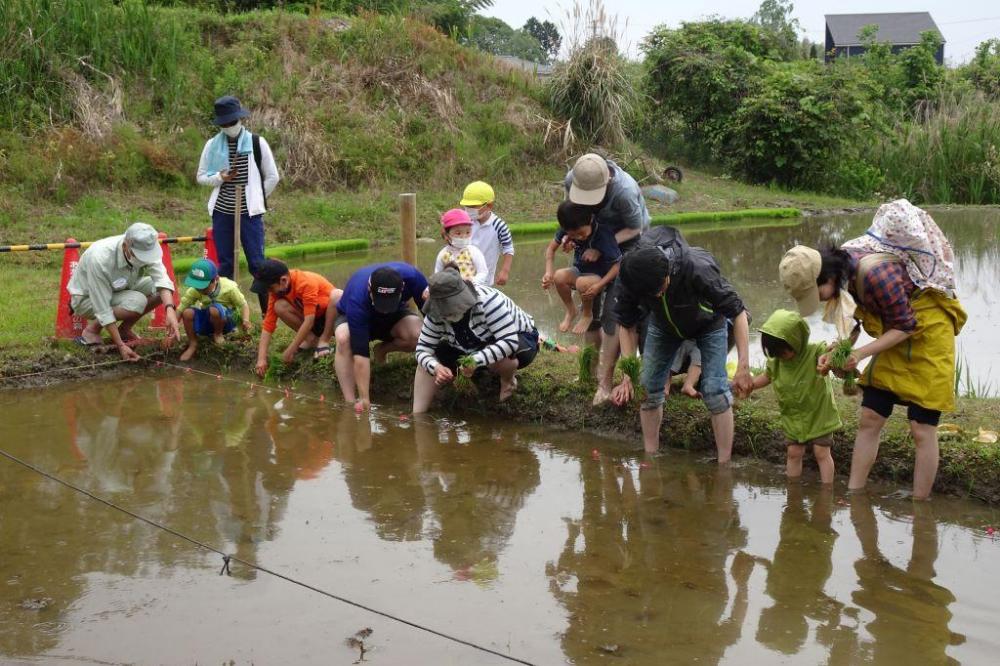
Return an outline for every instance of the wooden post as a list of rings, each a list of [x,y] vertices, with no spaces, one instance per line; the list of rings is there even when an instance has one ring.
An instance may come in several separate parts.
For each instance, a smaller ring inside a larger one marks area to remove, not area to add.
[[[417,261],[416,252],[416,193],[405,193],[400,195],[400,224],[403,261],[415,266]]]
[[[240,250],[241,228],[241,217],[243,197],[243,185],[235,185],[235,192],[234,234],[233,245],[233,280],[238,283],[239,279],[239,262]]]

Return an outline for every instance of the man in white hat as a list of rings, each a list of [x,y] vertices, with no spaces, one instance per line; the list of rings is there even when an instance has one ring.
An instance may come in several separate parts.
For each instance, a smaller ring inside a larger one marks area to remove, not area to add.
[[[650,216],[640,188],[635,179],[613,161],[595,153],[581,155],[567,174],[564,183],[568,201],[590,209],[597,224],[611,227],[623,256],[636,246],[642,233],[650,227]],[[620,288],[617,280],[602,296],[601,316],[597,317],[596,302],[594,324],[587,341],[601,349],[598,387],[593,402],[596,406],[610,399],[615,362],[620,348],[614,311]],[[594,261],[584,253],[584,260]]]
[[[91,319],[75,341],[82,346],[102,345],[101,328],[105,329],[124,360],[135,361],[140,357],[127,343],[139,338],[131,329],[138,320],[162,303],[166,308],[168,341],[179,340],[179,330],[174,301],[175,286],[169,277],[162,262],[162,251],[157,233],[153,227],[144,223],[133,223],[123,235],[113,236],[94,242],[83,254],[67,286],[71,297],[70,306],[73,313]]]

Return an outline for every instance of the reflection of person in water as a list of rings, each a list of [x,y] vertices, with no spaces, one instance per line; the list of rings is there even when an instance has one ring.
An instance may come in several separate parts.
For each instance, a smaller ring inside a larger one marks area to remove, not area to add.
[[[861,617],[873,642],[863,646],[865,662],[890,664],[918,662],[929,664],[951,662],[946,653],[948,646],[964,643],[964,637],[948,630],[952,614],[947,607],[956,600],[951,591],[935,583],[934,564],[938,555],[938,535],[932,504],[913,502],[912,547],[909,562],[905,570],[892,564],[879,550],[877,520],[869,497],[864,493],[851,496],[850,514],[862,549],[862,556],[855,564],[859,587],[852,595],[853,601],[873,615],[872,619]]]
[[[471,580],[481,585],[488,585],[496,578],[498,557],[514,532],[517,515],[540,482],[540,466],[534,452],[526,447],[506,445],[478,436],[473,437],[463,428],[442,422],[436,423],[425,416],[417,415],[413,423],[422,488],[436,527],[432,535],[435,558],[449,566],[459,580]],[[464,441],[469,443],[464,446],[455,446]]]
[[[766,592],[775,603],[761,612],[756,639],[764,645],[788,655],[796,655],[805,645],[809,630],[807,618],[820,622],[824,628],[817,632],[817,638],[821,643],[829,645],[825,638],[832,639],[839,622],[842,605],[824,593],[825,585],[832,572],[832,553],[837,534],[831,527],[832,489],[826,485],[821,488],[812,505],[811,512],[807,510],[802,483],[790,483],[787,488],[787,502],[781,518],[779,542],[771,562],[766,564],[768,570]]]
[[[343,475],[354,507],[370,516],[379,537],[391,541],[412,541],[422,539],[425,502],[418,476],[416,452],[412,446],[394,446],[387,437],[380,437],[380,429],[374,417],[366,413],[359,415],[350,409],[331,414],[338,419],[336,434],[336,457],[343,463]]]
[[[718,663],[728,647],[739,641],[748,604],[748,582],[754,560],[742,552],[728,557],[746,544],[746,531],[739,525],[738,512],[732,496],[732,472],[729,468],[686,470],[671,462],[670,470],[654,461],[651,468],[640,468],[637,480],[632,471],[605,459],[580,463],[584,490],[582,519],[569,523],[568,539],[558,562],[548,565],[554,594],[569,610],[569,627],[564,635],[563,649],[577,664],[600,660],[602,646],[615,646],[616,654],[631,661],[654,663],[668,654],[675,663]],[[730,578],[737,588],[728,615]]]

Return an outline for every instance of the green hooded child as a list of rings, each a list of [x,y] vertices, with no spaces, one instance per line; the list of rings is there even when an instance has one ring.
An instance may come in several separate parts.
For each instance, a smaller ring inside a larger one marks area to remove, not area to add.
[[[834,465],[830,450],[832,434],[843,427],[835,401],[831,377],[817,373],[818,358],[828,350],[824,342],[809,343],[810,329],[805,320],[797,313],[782,309],[773,313],[760,329],[762,347],[767,360],[765,373],[754,378],[753,390],[772,384],[776,393],[780,412],[780,424],[787,441],[787,473],[790,478],[801,477],[802,461],[807,446],[811,443],[823,484],[833,483]]]

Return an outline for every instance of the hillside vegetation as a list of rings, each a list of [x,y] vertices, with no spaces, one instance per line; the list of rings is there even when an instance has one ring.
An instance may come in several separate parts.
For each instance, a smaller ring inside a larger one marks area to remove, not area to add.
[[[212,102],[218,96],[235,93],[253,113],[247,124],[272,143],[286,187],[316,190],[375,188],[389,184],[416,187],[446,182],[463,184],[488,172],[496,180],[517,181],[527,169],[553,168],[553,151],[545,148],[546,122],[538,88],[525,76],[495,68],[491,56],[463,47],[426,24],[403,16],[314,17],[275,10],[226,15],[197,9],[153,7],[136,0],[8,0],[0,5],[0,22],[10,27],[0,45],[0,78],[7,88],[0,98],[0,167],[6,187],[28,197],[71,202],[94,188],[183,187],[191,185],[202,145],[215,130],[211,123]]]

